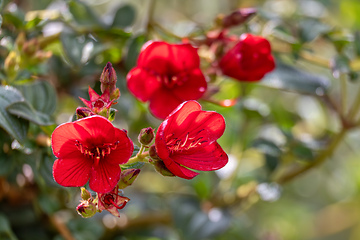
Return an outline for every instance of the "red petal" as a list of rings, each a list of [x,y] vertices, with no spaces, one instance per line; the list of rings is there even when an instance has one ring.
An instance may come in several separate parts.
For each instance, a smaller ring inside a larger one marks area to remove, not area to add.
[[[88,108],[92,109],[92,105],[91,101],[87,100],[83,98],[79,97],[79,98]]]
[[[207,83],[203,74],[199,68],[198,68],[188,73],[188,79],[181,85],[175,86],[172,90],[172,91],[177,97],[178,98],[184,100],[194,100],[198,99],[203,96],[207,88]]]
[[[77,121],[73,122],[75,128],[79,131],[79,130],[86,131],[86,134],[81,134],[81,142],[91,147],[96,145],[100,146],[106,143],[114,143],[115,128],[109,120],[104,117],[98,115],[94,115],[86,118],[81,119]]]
[[[194,101],[186,101],[188,102],[184,102],[175,109],[174,110],[168,117],[166,120],[166,125],[173,126],[173,125],[177,126],[183,123],[190,113],[192,112],[201,110],[201,106],[198,102]]]
[[[218,113],[210,111],[196,111],[189,113],[188,112],[185,105],[178,113],[178,117],[182,115],[182,117],[174,120],[170,119],[167,127],[164,132],[165,137],[170,134],[179,139],[184,139],[188,133],[189,137],[197,139],[202,138],[210,143],[221,137],[224,132],[225,128],[225,121],[222,115]]]
[[[134,149],[134,146],[132,142],[128,137],[126,133],[119,129],[115,129],[115,140],[120,142],[119,143],[116,149],[111,151],[110,155],[106,156],[106,161],[111,164],[124,164],[128,161],[132,154]]]
[[[89,94],[90,102],[94,102],[100,98],[100,96],[95,92],[97,91],[95,91],[89,86],[88,92]]]
[[[198,54],[196,49],[189,44],[169,44],[165,42],[152,42],[150,41],[144,45],[139,56],[137,63],[139,67],[150,69],[160,74],[173,73],[178,73],[184,71],[188,71],[199,67],[200,61]]]
[[[107,160],[106,158],[100,160],[98,165],[96,167],[95,164],[91,170],[91,171],[89,186],[93,191],[100,193],[105,193],[109,192],[114,189],[114,188],[117,184],[120,178],[120,176],[121,170],[119,165],[117,164],[110,164]]]
[[[138,67],[136,67],[131,70],[127,75],[127,85],[129,90],[133,95],[139,99],[144,102],[148,100],[153,95],[155,91],[161,87],[161,82],[157,80],[157,78],[152,74],[146,70]]]
[[[171,156],[171,160],[172,159],[177,163],[192,169],[204,171],[208,171],[217,170],[225,166],[228,161],[228,157],[221,147],[217,142],[213,142],[213,143],[205,147],[198,147],[190,154],[179,152]]]
[[[53,168],[53,175],[56,182],[61,185],[67,187],[79,187],[85,185],[89,179],[92,162],[91,160],[87,159],[79,152],[73,154],[72,158],[57,159],[54,163]]]
[[[64,158],[78,151],[77,147],[75,145],[77,140],[83,139],[83,137],[88,137],[88,134],[86,130],[82,128],[75,127],[74,122],[69,122],[71,123],[65,123],[58,126],[53,132],[51,137],[52,147],[53,152],[56,157],[60,158]]]
[[[175,162],[172,160],[168,158],[169,159],[163,159],[163,161],[167,168],[175,175],[182,178],[187,179],[191,179],[198,175],[199,173],[192,171],[186,168],[179,165]]]
[[[155,141],[155,145],[157,154],[160,158],[161,159],[166,159],[168,158],[170,153],[168,148],[166,144],[166,136],[164,130],[167,125],[166,126],[167,121],[165,120],[159,127],[156,134]]]
[[[198,55],[197,50],[189,44],[173,44],[171,45],[170,46],[170,56],[169,61],[171,61],[172,68],[172,72],[178,73],[181,72],[199,68],[200,64],[200,59]]]
[[[176,107],[182,103],[182,101],[176,98],[174,95],[167,91],[167,89],[160,88],[159,90],[155,92],[150,100],[150,104],[149,107],[152,114],[156,117],[161,119],[165,119]]]

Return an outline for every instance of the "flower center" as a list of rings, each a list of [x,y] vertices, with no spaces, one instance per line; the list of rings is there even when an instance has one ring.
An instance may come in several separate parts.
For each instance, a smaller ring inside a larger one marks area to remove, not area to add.
[[[94,108],[99,108],[100,109],[104,107],[105,105],[104,101],[101,99],[100,99],[96,100],[96,101],[92,103]]]
[[[205,129],[201,129],[194,137],[190,137],[188,131],[187,133],[185,137],[186,138],[178,138],[174,137],[174,133],[171,134],[166,137],[167,141],[167,146],[171,153],[172,152],[183,151],[188,150],[199,147],[200,146],[207,142],[208,141],[203,138],[205,137],[197,137],[198,134],[204,130]]]
[[[80,152],[86,157],[94,160],[96,165],[99,163],[100,159],[102,159],[106,157],[104,156],[110,155],[111,151],[116,149],[118,146],[120,142],[118,141],[116,141],[115,143],[105,144],[101,145],[103,146],[99,146],[88,148],[90,147],[85,146],[77,140],[76,141],[75,145]]]
[[[117,201],[120,196],[115,194],[110,193],[108,194],[107,194],[103,197],[102,202],[103,200],[103,204],[104,202],[107,208],[108,207],[112,205],[113,206],[117,208],[117,209],[121,209],[124,208],[127,202],[128,201],[124,201],[122,204],[118,205],[117,206]]]
[[[172,88],[176,86],[180,86],[184,84],[188,79],[188,73],[184,72],[177,74],[162,75],[158,75],[158,79],[164,86],[168,88]]]

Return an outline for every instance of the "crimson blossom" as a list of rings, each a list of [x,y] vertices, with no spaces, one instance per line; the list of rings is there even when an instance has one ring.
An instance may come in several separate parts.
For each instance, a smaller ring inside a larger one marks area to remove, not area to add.
[[[259,36],[255,36],[250,34],[242,34],[238,43],[233,47],[220,59],[219,66],[223,73],[223,74],[236,79],[240,81],[257,81],[262,79],[266,73],[270,72],[275,68],[275,64],[273,56],[271,54],[271,47],[269,42],[264,38]]]
[[[122,196],[119,195],[119,192],[117,187],[116,186],[111,192],[103,194],[102,193],[98,194],[98,199],[99,197],[98,204],[98,208],[100,212],[104,210],[108,211],[113,215],[117,217],[120,217],[118,210],[123,209],[126,205],[127,203],[130,199],[126,197]]]
[[[200,59],[196,49],[189,44],[170,44],[160,41],[149,41],[143,47],[139,55],[137,66],[130,71],[127,76],[127,85],[129,90],[135,97],[144,102],[149,101],[149,107],[152,114],[161,119],[165,119],[178,105],[187,100],[196,100],[202,97],[207,88],[207,83],[203,74],[200,69]]]
[[[167,168],[176,176],[187,179],[191,179],[200,173],[189,170],[192,169],[203,171],[208,171],[217,170],[225,166],[228,161],[228,157],[216,140],[221,137],[225,129],[225,120],[221,114],[211,111],[202,111],[199,103],[195,101],[188,101],[183,103],[171,113],[159,127],[156,134],[155,141],[156,152],[158,156],[164,163]]]
[[[120,178],[121,170],[119,164],[125,164],[129,159],[132,154],[134,147],[132,142],[128,136],[126,130],[122,130],[115,128],[109,120],[99,115],[95,115],[72,122],[59,125],[52,134],[51,140],[53,153],[58,159],[54,162],[53,169],[53,176],[56,182],[61,185],[67,187],[79,187],[85,185],[89,179],[89,187],[94,191],[100,193],[106,193],[111,191],[117,184]]]

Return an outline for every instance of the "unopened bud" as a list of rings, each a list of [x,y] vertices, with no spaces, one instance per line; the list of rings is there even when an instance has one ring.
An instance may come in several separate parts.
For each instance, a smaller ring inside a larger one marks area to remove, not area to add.
[[[51,141],[49,137],[45,134],[41,133],[37,135],[35,141],[38,146],[45,147],[49,147],[51,145]]]
[[[154,145],[150,147],[149,150],[149,154],[150,158],[156,161],[159,160],[157,161],[161,161],[161,160],[157,154],[156,152],[156,148]]]
[[[16,39],[16,44],[19,50],[21,50],[23,46],[26,41],[26,37],[24,32],[20,32]]]
[[[95,115],[90,109],[83,107],[79,107],[76,109],[76,113],[77,119],[79,119],[94,115]]]
[[[121,172],[121,175],[120,180],[118,184],[118,188],[123,189],[127,187],[128,186],[132,185],[132,184],[135,180],[139,174],[140,173],[140,169],[126,169]]]
[[[17,75],[16,74],[18,68],[19,58],[16,53],[15,51],[11,51],[6,58],[4,62],[4,69],[6,72],[9,78],[12,78]]]
[[[246,21],[256,13],[256,9],[254,8],[241,8],[243,9],[239,9],[226,16],[222,19],[222,24],[221,24],[223,28],[227,28],[239,25],[245,22]]]
[[[96,204],[91,201],[81,201],[81,202],[76,208],[77,211],[79,215],[80,215],[84,218],[89,218],[95,215],[97,211],[96,206]]]
[[[146,128],[143,128],[140,132],[138,136],[138,141],[143,145],[147,146],[151,143],[154,138],[154,129],[153,129],[150,127]]]
[[[108,89],[111,96],[112,96],[114,91],[116,91],[116,84],[117,78],[116,73],[110,62],[108,62],[103,70],[103,71],[100,77],[101,87],[100,85],[102,93],[104,93],[106,89]],[[116,93],[115,96],[118,95],[118,97],[120,97],[120,93],[119,91],[117,95]],[[115,99],[116,100],[118,98],[112,98],[111,100]]]
[[[92,196],[90,192],[83,187],[81,187],[81,197],[83,200],[87,200],[91,198]]]
[[[34,59],[39,62],[42,62],[48,59],[52,56],[52,52],[50,51],[37,51],[34,55]]]
[[[38,43],[38,39],[36,38],[32,38],[34,39],[31,39],[23,44],[23,52],[29,56],[32,56],[38,49],[39,44]]]
[[[153,164],[157,172],[159,172],[161,175],[166,176],[172,177],[175,176],[165,165],[163,161],[154,161],[154,164]]]
[[[110,93],[110,98],[111,100],[115,100],[119,99],[121,94],[120,95],[120,91],[117,87],[113,92]]]

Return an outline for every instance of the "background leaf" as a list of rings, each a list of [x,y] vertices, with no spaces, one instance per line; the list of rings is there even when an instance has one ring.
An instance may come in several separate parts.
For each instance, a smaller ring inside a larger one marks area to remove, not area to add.
[[[113,20],[112,27],[123,28],[127,27],[131,25],[132,25],[135,20],[136,14],[134,7],[133,7],[130,5],[124,5],[119,8],[116,13]]]
[[[56,93],[54,87],[49,83],[45,81],[37,81],[35,82],[30,84],[20,85],[16,87],[22,92],[22,94],[24,97],[31,105],[36,111],[43,113],[47,115],[51,115],[55,111],[57,103]]]
[[[68,2],[69,10],[77,23],[80,25],[88,27],[97,26],[103,26],[103,24],[98,17],[97,17],[92,8],[91,9],[88,5],[81,1],[76,0],[72,0]]]
[[[0,126],[13,137],[21,143],[23,143],[25,140],[27,132],[28,122],[24,120],[12,115],[5,109],[14,102],[23,101],[24,99],[20,92],[16,89],[12,87],[6,86],[0,86]]]
[[[265,76],[261,82],[261,84],[274,88],[287,90],[302,93],[321,96],[326,92],[330,85],[329,80],[325,77],[311,74],[289,65],[283,63],[278,61],[276,64],[276,69],[273,71],[265,75]]]
[[[12,114],[33,122],[39,125],[51,125],[54,123],[49,119],[49,115],[47,115],[41,112],[34,110],[32,106],[27,102],[26,101],[22,101],[20,102],[16,102],[9,105],[6,109]]]

